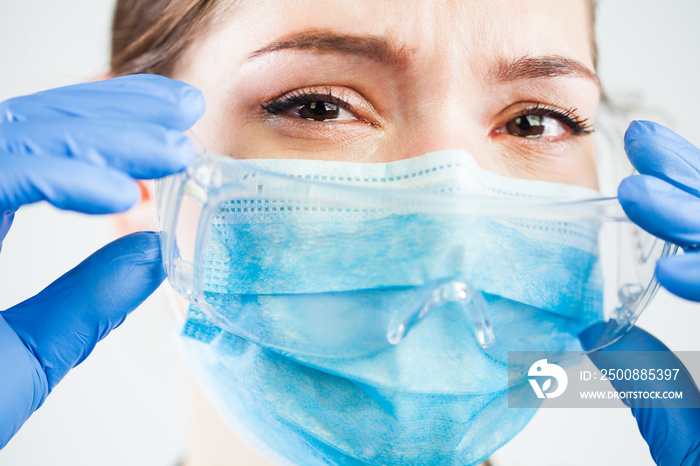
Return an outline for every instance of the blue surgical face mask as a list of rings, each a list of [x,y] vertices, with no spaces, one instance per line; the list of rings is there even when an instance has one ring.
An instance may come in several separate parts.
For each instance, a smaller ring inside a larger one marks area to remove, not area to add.
[[[534,410],[507,408],[507,349],[570,350],[579,348],[575,334],[602,316],[602,289],[597,250],[597,226],[593,223],[520,218],[505,219],[408,212],[399,207],[393,215],[360,209],[308,209],[284,202],[266,204],[237,200],[223,202],[211,220],[201,274],[204,300],[190,308],[184,331],[186,352],[199,381],[231,426],[255,446],[279,462],[306,465],[415,464],[468,465],[480,463],[522,429]],[[301,160],[250,161],[256,166],[304,179],[372,186],[382,183],[415,192],[563,199],[595,197],[596,193],[585,188],[506,178],[483,171],[464,151],[445,151],[387,164],[366,164]],[[400,327],[407,317],[411,330],[398,345],[375,348],[374,328],[380,336]],[[427,313],[425,307],[457,284],[465,284],[470,299],[443,299]],[[526,347],[532,340],[539,342],[538,348]],[[484,315],[472,312],[476,303]]]

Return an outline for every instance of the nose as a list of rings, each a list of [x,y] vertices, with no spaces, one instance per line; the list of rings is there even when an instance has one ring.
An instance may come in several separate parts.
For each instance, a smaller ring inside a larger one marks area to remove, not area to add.
[[[396,129],[400,158],[407,158],[446,149],[463,149],[474,156],[479,153],[488,135],[488,130],[482,122],[484,102],[478,103],[479,96],[483,94],[483,90],[478,89],[480,81],[465,68],[464,59],[451,58],[446,56],[422,64],[412,85],[403,91],[404,104],[400,111],[400,119]]]

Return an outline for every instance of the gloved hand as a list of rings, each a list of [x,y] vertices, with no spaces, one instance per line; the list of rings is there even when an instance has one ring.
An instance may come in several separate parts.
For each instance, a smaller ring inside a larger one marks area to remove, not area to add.
[[[668,129],[652,122],[636,121],[631,124],[625,136],[626,151],[633,165],[641,174],[624,179],[618,190],[619,201],[630,219],[650,233],[683,247],[685,254],[660,260],[656,267],[656,276],[661,285],[676,295],[695,301],[700,301],[700,255],[697,247],[700,243],[700,150]],[[648,408],[662,402],[646,400],[627,400],[643,437],[647,441],[653,459],[661,466],[700,465],[700,409],[682,408]],[[632,369],[637,368],[683,367],[674,354],[661,342],[640,328],[635,327],[619,341],[612,345],[588,355],[598,368]],[[614,380],[613,385],[617,391],[683,391],[683,402],[687,406],[700,405],[700,392],[688,371],[681,371],[677,380],[667,382],[634,380]],[[579,336],[585,349],[594,345],[602,328],[592,327]],[[620,351],[653,351],[659,353],[645,353],[637,358],[621,355]]]
[[[203,114],[204,102],[200,92],[186,84],[159,76],[141,75],[72,86],[9,100],[0,106],[0,245],[10,227],[15,211],[22,205],[45,200],[59,208],[88,213],[113,213],[127,210],[139,200],[140,191],[134,180],[161,177],[181,170],[194,158],[194,149],[183,133]],[[35,296],[0,313],[0,449],[5,445],[69,370],[83,361],[98,342],[125,319],[127,315],[160,285],[164,277],[157,234],[142,232],[124,237],[104,247]]]
[[[640,391],[683,392],[683,406],[700,406],[700,392],[691,375],[675,355],[660,341],[639,327],[633,327],[623,338],[611,345],[588,355],[592,362],[600,369],[633,370],[643,368],[650,369],[681,368],[675,379],[669,381],[635,380],[616,379],[611,382],[614,388],[619,392]],[[664,400],[648,399],[623,399],[636,419],[641,434],[649,446],[652,458],[659,466],[700,466],[700,409],[688,408],[663,408]],[[591,327],[578,336],[584,348],[591,348],[598,340],[605,325]],[[629,352],[637,352],[632,357]]]
[[[670,130],[653,122],[635,120],[625,134],[625,147],[630,161],[641,175],[628,177],[619,185],[618,194],[620,203],[631,220],[653,235],[681,246],[686,254],[662,259],[657,263],[656,276],[660,284],[672,293],[689,300],[700,301],[700,255],[698,249],[700,245],[700,150]]]

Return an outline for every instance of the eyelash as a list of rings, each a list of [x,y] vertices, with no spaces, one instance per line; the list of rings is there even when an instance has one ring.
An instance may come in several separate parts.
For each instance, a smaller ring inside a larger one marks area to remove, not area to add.
[[[353,107],[341,98],[334,95],[330,89],[321,90],[313,88],[295,90],[281,97],[274,98],[266,102],[260,102],[261,108],[272,115],[276,115],[295,107],[315,101],[329,102],[345,110],[352,112]],[[521,110],[517,116],[538,115],[553,118],[568,127],[574,136],[589,135],[594,132],[593,126],[589,123],[589,119],[582,119],[576,115],[577,108],[562,109],[539,102],[535,105]]]
[[[281,113],[291,108],[304,104],[316,101],[321,101],[333,104],[345,110],[352,112],[352,106],[340,98],[334,95],[329,88],[322,92],[316,89],[312,88],[310,89],[303,89],[295,90],[279,98],[274,98],[269,101],[260,103],[261,108],[273,115]]]
[[[582,119],[576,115],[578,108],[561,109],[538,102],[535,106],[523,109],[519,112],[518,116],[533,115],[537,115],[549,117],[555,119],[566,126],[571,130],[571,134],[575,136],[588,135],[594,133],[594,128],[590,123],[588,118]]]

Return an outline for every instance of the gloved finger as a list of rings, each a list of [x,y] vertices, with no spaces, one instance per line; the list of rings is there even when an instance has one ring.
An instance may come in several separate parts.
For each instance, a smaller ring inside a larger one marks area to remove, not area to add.
[[[700,198],[686,192],[664,181],[652,176],[638,175],[626,178],[622,181],[618,189],[618,199],[625,212],[632,221],[653,235],[684,247],[700,244],[700,216],[694,213],[700,212]]]
[[[655,176],[683,190],[696,196],[700,196],[700,150],[689,142],[672,131],[656,123],[648,121],[633,121],[625,133],[625,148],[632,165],[642,174]]]
[[[656,266],[655,274],[660,284],[670,292],[680,297],[693,301],[700,302],[700,254],[696,252],[687,252],[686,254],[664,258],[660,259]]]
[[[181,131],[189,129],[204,113],[205,103],[202,93],[197,89],[183,82],[156,75],[130,75],[126,76],[54,89],[30,95],[11,99],[0,104],[0,124],[7,123],[70,117],[91,119],[96,118],[106,120],[114,119],[150,122]]]
[[[37,159],[25,155],[3,154],[0,158],[0,211],[15,211],[23,205],[45,200],[58,208],[91,214],[105,214],[125,211],[137,203],[140,198],[140,190],[132,178],[117,170],[107,167],[97,167],[80,161],[55,157],[45,157],[38,163]]]
[[[68,371],[83,361],[90,353],[96,344],[112,330],[120,325],[129,313],[141,304],[165,279],[158,234],[153,232],[139,232],[118,239],[100,249],[35,296],[3,312],[3,318],[40,362],[45,372],[50,390],[63,378]]]
[[[0,379],[4,381],[0,388],[0,413],[16,422],[13,430],[8,434],[0,430],[0,447],[10,438],[35,409],[39,407],[50,392],[69,370],[81,363],[91,352],[96,344],[115,328],[161,284],[165,277],[160,254],[159,235],[151,232],[140,232],[119,239],[105,246],[35,296],[20,304],[0,313],[0,349],[2,353],[0,360]]]
[[[0,152],[19,154],[68,157],[98,166],[110,166],[139,179],[162,177],[184,169],[196,157],[193,143],[182,132],[151,123],[94,119],[86,120],[73,121],[49,120],[0,125]],[[34,163],[43,163],[35,160]]]
[[[618,379],[610,382],[618,392],[643,391],[683,391],[683,404],[696,407],[700,402],[700,393],[690,374],[677,357],[660,341],[645,331],[637,327],[633,327],[628,334],[612,345],[587,355],[599,369],[631,369],[676,367],[681,369],[673,380],[634,380]],[[626,398],[625,400],[637,421],[640,431],[650,448],[651,455],[658,465],[695,465],[700,459],[700,409],[688,408],[655,408],[657,400]],[[584,348],[590,348],[597,340],[604,325],[590,327],[579,336]]]

